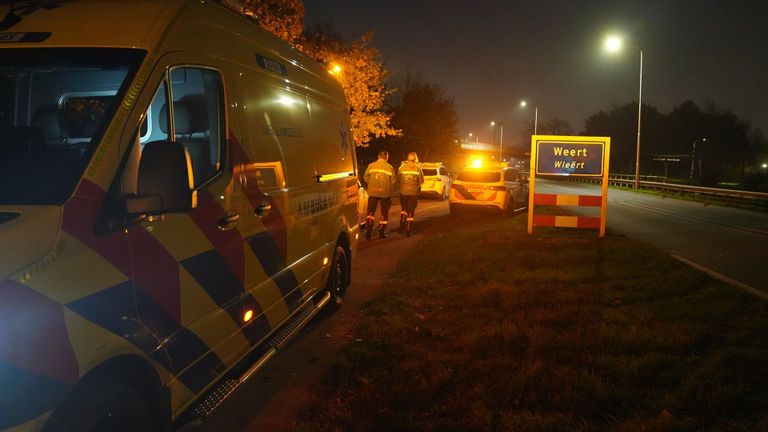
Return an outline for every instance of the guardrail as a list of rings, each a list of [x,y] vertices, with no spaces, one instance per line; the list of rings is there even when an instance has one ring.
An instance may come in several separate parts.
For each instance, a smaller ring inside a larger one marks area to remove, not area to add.
[[[640,176],[639,188],[659,192],[667,195],[685,197],[708,203],[743,206],[763,211],[768,211],[768,193],[704,187],[666,183],[664,177],[652,176]],[[634,188],[634,175],[610,174],[609,179],[609,185]],[[563,180],[575,181],[600,184],[601,179],[582,177],[556,177]]]

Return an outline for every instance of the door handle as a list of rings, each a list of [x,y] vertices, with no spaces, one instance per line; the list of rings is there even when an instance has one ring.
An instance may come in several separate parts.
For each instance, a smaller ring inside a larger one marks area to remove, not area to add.
[[[255,206],[254,210],[254,214],[260,218],[265,216],[270,212],[272,208],[271,204],[267,201],[263,201]]]
[[[222,230],[229,230],[234,228],[239,223],[240,215],[234,211],[230,211],[225,214],[218,222],[218,228]]]

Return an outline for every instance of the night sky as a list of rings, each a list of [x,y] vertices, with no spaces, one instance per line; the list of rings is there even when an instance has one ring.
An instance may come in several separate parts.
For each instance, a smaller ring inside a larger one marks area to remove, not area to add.
[[[583,1],[525,0],[469,1],[447,0],[304,0],[306,26],[319,21],[331,21],[335,29],[347,37],[356,37],[372,29],[375,33],[374,46],[379,49],[392,79],[409,71],[420,73],[425,81],[438,84],[454,102],[460,118],[460,134],[477,133],[481,142],[491,142],[490,120],[505,122],[504,144],[522,145],[523,121],[533,121],[533,107],[539,107],[539,123],[554,117],[566,119],[577,134],[584,130],[584,120],[594,112],[637,100],[639,81],[639,50],[626,47],[621,54],[607,55],[601,46],[606,33],[624,34],[626,43],[643,49],[643,101],[666,113],[689,98],[702,108],[710,101],[761,128],[768,136],[768,0],[641,0]],[[528,100],[528,109],[518,107],[521,99]]]

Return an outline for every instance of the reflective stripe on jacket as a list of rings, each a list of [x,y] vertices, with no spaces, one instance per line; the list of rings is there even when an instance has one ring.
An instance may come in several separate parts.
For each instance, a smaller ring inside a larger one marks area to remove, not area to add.
[[[419,165],[415,162],[411,161],[407,161],[401,165],[398,171],[398,175],[400,183],[400,195],[417,195],[420,193],[421,185],[424,181],[423,173]]]
[[[368,186],[367,189],[369,196],[381,198],[387,198],[391,196],[392,192],[392,187],[396,180],[394,168],[385,160],[380,159],[368,165],[364,175],[364,179]]]

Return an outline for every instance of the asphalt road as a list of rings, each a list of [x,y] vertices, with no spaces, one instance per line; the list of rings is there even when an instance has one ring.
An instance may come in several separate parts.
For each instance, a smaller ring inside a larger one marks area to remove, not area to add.
[[[716,277],[748,290],[755,289],[768,294],[768,214],[759,212],[717,206],[629,191],[608,189],[607,229],[651,244]],[[548,180],[536,178],[536,193],[547,193],[600,195],[600,188],[596,185]],[[568,207],[571,211],[586,215],[596,215],[597,209]]]

